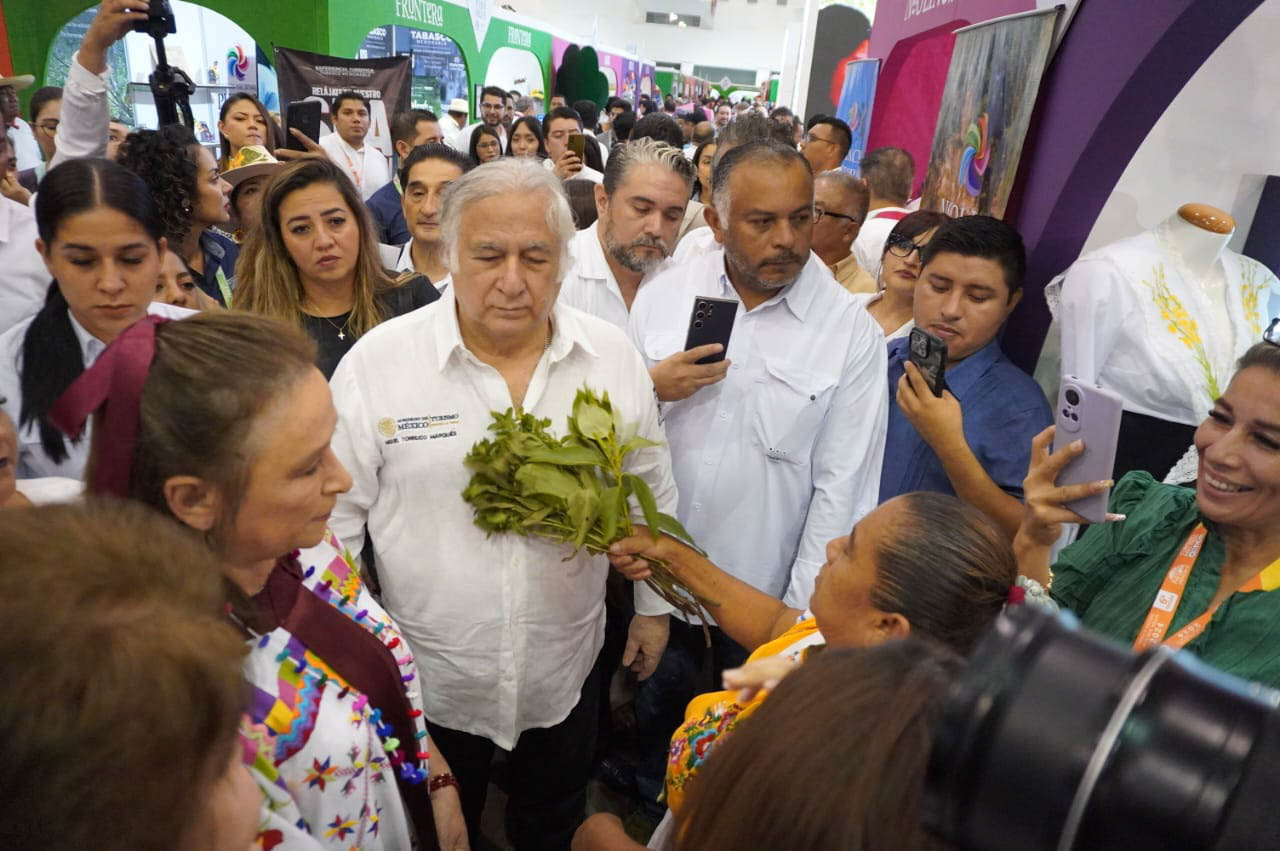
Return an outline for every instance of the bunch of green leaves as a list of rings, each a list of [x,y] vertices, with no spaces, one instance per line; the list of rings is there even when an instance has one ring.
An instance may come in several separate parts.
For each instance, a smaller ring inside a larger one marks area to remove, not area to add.
[[[573,556],[585,547],[591,554],[604,554],[614,542],[634,534],[631,505],[633,498],[654,537],[664,532],[697,549],[690,536],[676,518],[659,511],[649,485],[642,478],[623,470],[625,458],[634,451],[660,445],[637,434],[635,425],[624,423],[611,404],[607,392],[600,396],[585,386],[577,392],[565,435],[558,438],[548,431],[552,421],[510,409],[503,413],[494,412],[489,429],[494,435],[475,444],[464,460],[473,475],[462,496],[473,508],[474,523],[489,534],[502,533],[535,536],[571,545]],[[662,598],[687,615],[705,616],[701,603],[660,560],[648,559],[653,574],[647,581]]]

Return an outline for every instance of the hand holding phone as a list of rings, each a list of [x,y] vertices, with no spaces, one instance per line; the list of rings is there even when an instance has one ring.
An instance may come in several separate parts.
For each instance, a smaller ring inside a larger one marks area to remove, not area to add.
[[[318,142],[320,134],[320,128],[322,108],[320,102],[312,100],[290,102],[286,110],[286,128],[291,131],[296,129],[314,142]],[[296,139],[293,132],[287,133],[286,148],[290,150],[301,151],[307,150],[303,143]]]
[[[573,133],[568,136],[567,143],[568,149],[574,152],[581,160],[585,161],[585,149],[586,143],[585,136],[580,133]]]
[[[913,328],[908,343],[908,354],[910,362],[914,364],[925,379],[934,396],[940,398],[946,388],[945,373],[947,362],[947,344],[939,338],[919,328]]]
[[[1084,443],[1084,451],[1064,468],[1055,481],[1058,487],[1085,484],[1109,480],[1113,473],[1123,405],[1119,396],[1101,387],[1083,381],[1073,376],[1063,376],[1055,413],[1054,452],[1079,439]],[[1109,494],[1109,489],[1063,505],[1090,523],[1106,523]]]
[[[685,346],[685,351],[716,342],[723,347],[720,351],[695,361],[699,365],[716,363],[725,359],[726,354],[739,302],[735,300],[722,299],[700,296],[695,298],[689,322]]]

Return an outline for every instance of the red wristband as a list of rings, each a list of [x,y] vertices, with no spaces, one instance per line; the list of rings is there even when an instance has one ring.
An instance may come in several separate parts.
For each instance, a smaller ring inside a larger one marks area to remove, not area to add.
[[[430,778],[428,786],[429,795],[444,787],[451,786],[460,791],[460,786],[456,777],[451,773],[443,773]]]

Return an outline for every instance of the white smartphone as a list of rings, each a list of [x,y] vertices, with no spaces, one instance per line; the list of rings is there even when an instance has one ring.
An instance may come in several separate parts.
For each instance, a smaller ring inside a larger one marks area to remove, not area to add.
[[[1113,473],[1123,406],[1122,400],[1115,393],[1072,376],[1062,376],[1055,416],[1054,451],[1076,440],[1084,441],[1084,452],[1065,467],[1056,481],[1059,486],[1074,485],[1110,479]],[[1090,523],[1105,523],[1110,490],[1065,505]]]

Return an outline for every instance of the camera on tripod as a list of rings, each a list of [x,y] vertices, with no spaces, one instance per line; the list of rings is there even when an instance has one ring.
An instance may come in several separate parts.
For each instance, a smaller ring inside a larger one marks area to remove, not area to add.
[[[150,0],[147,19],[136,23],[133,30],[148,35],[154,40],[156,48],[156,66],[148,81],[156,105],[159,125],[183,124],[188,127],[194,127],[194,119],[191,111],[189,99],[195,92],[195,84],[185,72],[168,64],[164,41],[165,36],[176,33],[176,20],[169,0]]]

